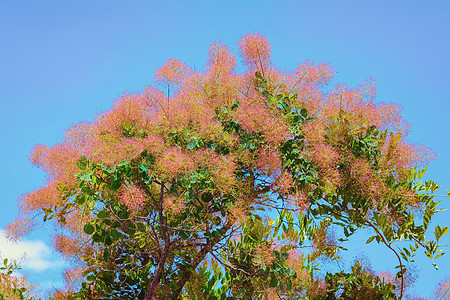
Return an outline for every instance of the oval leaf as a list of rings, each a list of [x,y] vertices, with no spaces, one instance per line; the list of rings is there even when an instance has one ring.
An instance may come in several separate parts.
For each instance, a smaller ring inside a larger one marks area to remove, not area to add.
[[[273,273],[271,274],[270,287],[276,287],[278,285],[278,281],[276,275]]]
[[[94,228],[91,224],[86,224],[84,227],[84,232],[87,234],[92,235],[90,234],[94,233],[95,229]]]

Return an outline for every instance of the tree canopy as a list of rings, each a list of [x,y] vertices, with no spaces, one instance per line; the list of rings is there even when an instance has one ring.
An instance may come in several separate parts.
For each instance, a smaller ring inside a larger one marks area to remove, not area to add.
[[[260,34],[246,34],[238,45],[243,66],[238,69],[235,57],[222,43],[212,44],[204,71],[197,71],[172,58],[155,72],[155,86],[144,87],[141,91],[125,93],[116,100],[113,107],[90,122],[79,123],[68,129],[62,142],[51,147],[36,145],[29,159],[48,174],[45,186],[20,198],[20,216],[7,228],[11,237],[18,238],[26,234],[39,221],[51,222],[58,228],[54,237],[54,246],[74,267],[66,271],[67,287],[55,293],[54,298],[110,299],[338,299],[401,299],[412,280],[407,267],[419,249],[433,260],[443,255],[438,240],[448,232],[448,227],[435,226],[432,240],[425,238],[432,216],[440,210],[433,194],[440,186],[431,180],[422,181],[427,165],[434,154],[425,147],[408,143],[409,126],[397,105],[376,100],[375,82],[369,79],[356,87],[341,84],[329,86],[335,72],[328,64],[301,63],[294,71],[279,71],[272,62],[268,40]],[[398,261],[397,274],[380,274],[359,260],[346,270],[332,272],[326,268],[326,261],[338,261],[346,255],[346,243],[360,227],[373,233],[366,243],[376,242],[385,245],[387,255],[393,255]]]

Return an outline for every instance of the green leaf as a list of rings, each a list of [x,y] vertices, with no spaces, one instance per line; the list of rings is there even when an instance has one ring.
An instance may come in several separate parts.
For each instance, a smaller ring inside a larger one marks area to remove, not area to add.
[[[286,286],[288,290],[292,289],[292,283],[291,278],[287,277],[289,278],[286,278]]]
[[[89,186],[85,185],[81,187],[81,192],[86,195],[90,194],[91,192],[91,188],[90,190]]]
[[[407,256],[411,256],[411,255],[410,251],[406,248],[404,248],[404,251]]]
[[[213,200],[213,195],[210,193],[203,193],[201,196],[201,200],[205,202],[209,202]]]
[[[89,224],[86,224],[84,227],[84,232],[87,234],[92,235],[90,234],[94,233],[95,229],[94,229],[93,225]]]
[[[296,273],[294,269],[290,267],[287,269],[286,268],[285,274],[288,276],[294,276]]]
[[[300,113],[305,119],[307,118],[308,114],[308,112],[306,108],[301,108]]]
[[[103,258],[105,262],[108,261],[109,255],[109,253],[106,248],[103,254]]]
[[[78,203],[80,205],[82,205],[85,201],[86,199],[84,194],[78,194],[76,197],[76,201],[75,199],[76,203]]]
[[[113,241],[113,237],[109,235],[108,234],[107,236],[108,232],[105,232],[104,237],[104,241],[105,245],[109,246],[112,245]]]
[[[187,144],[186,147],[191,150],[195,149],[200,146],[199,145],[199,144],[197,139],[195,138],[191,139]]]
[[[369,238],[366,242],[366,244],[368,244],[374,240],[377,236],[373,236]]]
[[[130,161],[129,160],[125,160],[121,162],[116,166],[120,167],[124,166],[129,165]]]
[[[85,170],[88,163],[87,157],[83,156],[77,161],[77,165],[78,167],[81,171]]]
[[[189,238],[191,234],[189,233],[191,232],[184,231],[180,231],[179,235],[180,237],[181,238],[185,240]]]
[[[273,272],[271,275],[271,279],[269,284],[271,288],[272,287],[276,287],[278,285],[278,281],[276,276]]]
[[[97,215],[98,218],[104,218],[108,216],[109,214],[109,212],[104,210],[102,210],[98,212]]]
[[[407,261],[408,259],[406,255],[402,252],[400,252],[400,254],[402,257],[403,258]]]
[[[240,104],[237,100],[234,100],[232,104],[231,109],[232,110],[237,109],[235,108],[239,107],[239,103]]]
[[[86,181],[91,181],[92,179],[92,174],[90,173],[85,173],[81,175],[80,178],[81,180]]]
[[[111,231],[111,235],[112,241],[116,241],[120,239],[123,235],[118,231],[114,229],[112,230]]]
[[[149,167],[146,163],[140,162],[138,163],[139,169],[140,171],[146,173],[148,172],[149,168]]]
[[[110,185],[111,190],[116,191],[120,188],[122,183],[121,184],[121,180],[117,179],[115,180],[111,183],[111,187]]]
[[[441,253],[440,253],[435,257],[433,258],[436,259],[444,255],[446,253],[443,252]]]

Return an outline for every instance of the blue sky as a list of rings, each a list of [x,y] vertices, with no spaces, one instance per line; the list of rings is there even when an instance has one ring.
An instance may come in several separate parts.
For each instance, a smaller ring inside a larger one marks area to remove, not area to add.
[[[0,229],[4,228],[16,215],[15,200],[22,194],[33,190],[43,183],[43,174],[28,162],[27,157],[35,143],[51,145],[59,141],[65,129],[74,123],[91,119],[98,113],[111,107],[112,100],[125,91],[137,90],[152,82],[153,72],[169,58],[177,58],[199,69],[205,65],[209,45],[219,40],[230,46],[235,53],[241,36],[249,32],[257,32],[266,35],[271,43],[273,61],[283,69],[294,69],[298,63],[307,59],[331,64],[338,72],[333,83],[344,82],[355,85],[369,75],[377,80],[378,100],[395,102],[402,106],[405,118],[413,124],[409,141],[431,147],[439,156],[430,165],[428,176],[442,185],[441,194],[450,188],[448,169],[450,165],[450,119],[447,114],[450,109],[450,1],[338,1],[133,1],[0,1],[0,126],[3,134],[0,150],[0,181],[1,195]],[[44,227],[36,230],[29,238],[29,243],[38,243],[43,250],[32,256],[47,263],[36,269],[25,263],[23,273],[28,272],[31,280],[46,282],[46,286],[61,285],[61,277],[54,272],[63,264],[60,258],[52,253],[48,236],[51,230]],[[439,261],[440,270],[436,271],[421,254],[417,260],[421,275],[417,282],[417,293],[422,296],[428,296],[435,284],[450,273],[450,261],[445,257]],[[351,254],[361,251],[372,257],[372,264],[382,271],[395,264],[394,257],[386,250],[374,247],[366,248],[362,239],[347,246],[355,248]],[[449,226],[450,212],[446,210],[436,218],[436,223]],[[448,200],[443,198],[442,208],[450,208]],[[2,252],[6,253],[10,247],[0,243]],[[38,249],[32,244],[23,244],[23,248]]]

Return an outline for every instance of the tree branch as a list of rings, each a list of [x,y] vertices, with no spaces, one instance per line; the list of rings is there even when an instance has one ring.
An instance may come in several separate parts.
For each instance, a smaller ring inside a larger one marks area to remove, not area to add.
[[[224,234],[234,225],[229,220],[221,229],[222,234],[212,239],[207,241],[207,242],[202,248],[192,262],[191,261],[190,269],[187,270],[188,274],[185,274],[182,279],[179,280],[177,284],[178,288],[173,294],[172,299],[178,299],[179,296],[185,284],[188,280],[191,274],[204,259],[208,253],[210,253],[212,247],[222,239]]]
[[[402,299],[403,295],[404,283],[404,268],[400,257],[395,249],[392,248],[390,244],[386,241],[385,237],[379,232],[378,228],[374,225],[368,220],[367,219],[367,224],[374,229],[376,233],[380,236],[383,242],[390,250],[394,252],[398,259],[400,265],[401,271],[401,286],[399,299]]]
[[[167,233],[167,227],[166,229],[163,213],[163,206],[164,186],[164,182],[161,182],[161,187],[159,201],[159,208],[158,206],[159,214],[159,222],[163,239],[165,244],[159,260],[157,269],[156,270],[152,281],[148,288],[147,294],[144,300],[152,300],[156,286],[158,283],[163,272],[166,259],[167,259],[170,248],[170,242],[169,237]]]

